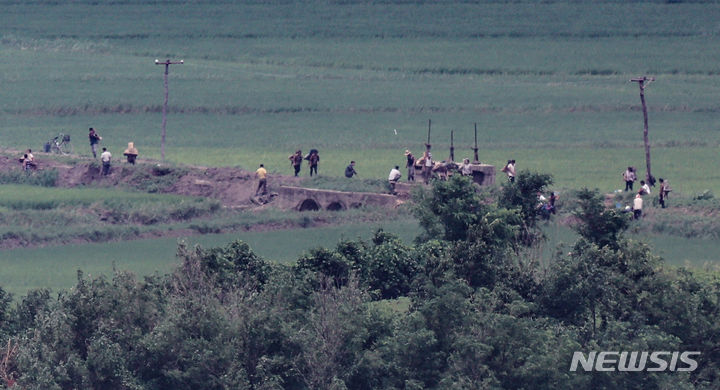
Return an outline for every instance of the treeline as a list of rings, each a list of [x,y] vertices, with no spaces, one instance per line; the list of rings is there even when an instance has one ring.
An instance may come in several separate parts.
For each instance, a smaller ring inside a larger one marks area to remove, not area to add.
[[[87,277],[79,272],[77,286],[54,297],[47,290],[36,290],[15,301],[0,289],[0,377],[6,387],[22,389],[578,389],[717,389],[720,385],[720,280],[715,276],[698,277],[690,271],[665,268],[647,246],[622,236],[631,222],[628,215],[605,209],[599,193],[581,189],[573,206],[580,238],[568,252],[559,252],[552,264],[544,265],[532,255],[543,236],[538,228],[537,193],[551,184],[551,176],[521,171],[514,185],[505,185],[496,199],[481,199],[469,179],[458,177],[434,185],[431,191],[416,193],[416,213],[425,232],[415,244],[405,244],[394,235],[378,230],[369,241],[342,241],[333,249],[318,248],[305,254],[292,266],[270,263],[255,255],[245,243],[235,242],[223,248],[204,249],[179,246],[180,265],[172,274],[138,279],[127,273],[116,273],[112,279]],[[699,351],[698,368],[691,372],[601,372],[569,371],[574,351]]]

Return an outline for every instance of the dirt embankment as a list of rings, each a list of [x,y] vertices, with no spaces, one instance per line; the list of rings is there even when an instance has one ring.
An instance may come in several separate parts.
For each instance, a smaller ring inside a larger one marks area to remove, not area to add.
[[[116,159],[108,176],[102,176],[100,161],[88,158],[56,159],[39,152],[35,157],[39,171],[55,169],[58,173],[58,187],[96,186],[118,186],[136,189],[141,191],[167,193],[190,196],[207,197],[219,200],[227,208],[245,208],[258,207],[251,200],[255,193],[257,182],[254,173],[237,168],[224,167],[174,166],[160,164],[154,161],[139,162],[136,166]],[[21,165],[18,159],[22,152],[5,150],[0,152],[0,172],[21,171]],[[301,187],[303,178],[291,176],[271,174],[268,181],[270,191],[277,190],[280,186]],[[367,193],[356,193],[360,200]],[[282,203],[286,209],[287,204]]]

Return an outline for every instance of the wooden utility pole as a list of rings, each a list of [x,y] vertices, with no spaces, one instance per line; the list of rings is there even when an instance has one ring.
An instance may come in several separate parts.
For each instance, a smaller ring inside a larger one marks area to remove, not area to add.
[[[428,122],[428,128],[427,141],[425,145],[426,147],[426,152],[429,153],[430,153],[431,147],[430,141],[431,127],[431,119],[429,119]]]
[[[477,123],[474,123],[474,137],[475,141],[473,150],[474,152],[474,159],[473,164],[479,164],[478,148],[477,143]]]
[[[451,138],[450,153],[450,157],[449,155],[450,162],[454,162],[454,143],[453,136],[454,132],[455,131],[451,130]]]
[[[156,59],[155,62],[156,65],[165,65],[164,80],[164,92],[165,90],[162,118],[161,148],[161,161],[164,162],[165,154],[166,127],[167,108],[168,104],[169,96],[168,77],[169,71],[169,66],[173,64],[182,64],[184,63],[183,59],[178,62],[169,61],[171,60],[167,59],[166,61],[162,62]]]
[[[655,78],[643,76],[643,77],[630,79],[632,80],[629,81],[638,83],[640,91],[640,96],[644,121],[644,141],[646,160],[646,180],[649,186],[654,186],[655,180],[651,173],[650,147],[648,133],[648,117],[646,103],[644,93],[645,88],[650,82],[655,81]]]

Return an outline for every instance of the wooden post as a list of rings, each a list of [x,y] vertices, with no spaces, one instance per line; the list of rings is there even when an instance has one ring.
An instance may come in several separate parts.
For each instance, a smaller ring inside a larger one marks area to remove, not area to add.
[[[164,80],[164,91],[165,91],[163,108],[162,119],[161,146],[161,161],[164,162],[165,154],[166,127],[167,108],[168,104],[169,96],[168,79],[169,69],[169,65],[174,64],[182,64],[185,62],[182,60],[178,62],[173,62],[168,59],[164,62],[160,62],[160,61],[156,59],[155,62],[156,65],[165,65]]]
[[[644,93],[645,88],[650,82],[655,81],[655,78],[648,78],[644,76],[640,78],[634,78],[629,81],[633,82],[637,82],[639,86],[644,123],[644,130],[643,134],[646,159],[646,181],[649,186],[654,186],[655,180],[651,173],[650,146],[648,132],[648,117],[646,103]]]
[[[477,123],[474,123],[474,137],[475,141],[473,150],[474,152],[474,159],[473,164],[479,164],[478,150],[477,141]]]
[[[454,143],[453,136],[454,132],[455,131],[451,130],[451,137],[450,156],[450,162],[454,162]]]
[[[430,152],[431,148],[430,140],[431,128],[431,119],[429,119],[428,122],[428,128],[427,141],[425,145],[426,147],[426,151],[429,152]]]

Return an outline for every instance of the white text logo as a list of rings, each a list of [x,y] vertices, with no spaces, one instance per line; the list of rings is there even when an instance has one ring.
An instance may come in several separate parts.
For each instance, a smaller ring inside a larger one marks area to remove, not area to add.
[[[589,371],[610,372],[614,371],[627,372],[636,372],[641,371],[656,372],[667,371],[690,372],[696,370],[698,366],[697,361],[692,357],[700,355],[700,352],[695,351],[691,352],[687,351],[683,352],[656,351],[652,352],[642,351],[623,352],[611,351],[591,351],[586,355],[582,352],[575,351],[573,355],[569,371],[576,372],[579,365],[585,372]]]

